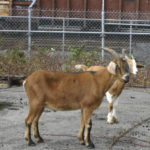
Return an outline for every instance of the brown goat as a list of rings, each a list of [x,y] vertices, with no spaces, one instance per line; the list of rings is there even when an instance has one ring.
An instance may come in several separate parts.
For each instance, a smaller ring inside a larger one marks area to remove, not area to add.
[[[117,99],[121,93],[124,88],[125,84],[126,83],[120,80],[118,78],[109,89],[106,93],[106,97],[108,102],[108,108],[107,123],[111,124],[119,122],[118,121],[116,113],[116,107],[118,103],[118,100]],[[139,64],[136,64],[136,62],[133,56],[131,57],[133,58],[129,58],[129,57],[125,55],[127,62],[129,66],[130,73],[136,75],[138,71],[137,67],[138,68],[145,67]],[[99,71],[104,69],[104,66],[92,66],[88,68],[87,66],[83,65],[76,65],[75,68],[79,70],[88,71]],[[123,49],[123,54],[121,55],[124,55],[124,51]]]
[[[112,86],[113,82],[117,79],[123,82],[129,82],[129,68],[125,58],[118,58],[112,61],[105,67],[101,71],[95,72],[70,73],[58,72],[50,72],[42,70],[41,71],[37,71],[32,74],[24,81],[24,85],[26,93],[28,97],[29,103],[29,112],[25,120],[26,127],[25,132],[25,138],[29,145],[35,145],[31,138],[31,125],[33,125],[33,133],[35,137],[37,142],[44,142],[39,132],[38,127],[38,121],[45,107],[49,107],[56,110],[62,110],[64,111],[81,109],[81,122],[78,137],[81,143],[85,145],[90,148],[94,148],[94,144],[91,140],[90,135],[92,124],[91,117],[94,110],[98,108],[101,103],[106,91]],[[113,50],[107,49],[107,51],[113,54]]]

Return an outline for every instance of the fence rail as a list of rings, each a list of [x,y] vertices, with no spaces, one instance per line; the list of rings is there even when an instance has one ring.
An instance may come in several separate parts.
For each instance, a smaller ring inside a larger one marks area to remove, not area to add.
[[[20,10],[10,10],[14,12],[16,11],[20,13],[20,16],[0,16],[0,50],[16,47],[14,46],[19,45],[25,50],[29,49],[28,50],[30,58],[30,51],[34,48],[53,48],[57,50],[62,50],[63,54],[71,47],[80,47],[81,44],[85,44],[85,49],[88,50],[96,49],[101,51],[101,47],[107,46],[113,48],[117,50],[121,50],[122,48],[126,48],[131,54],[138,43],[145,43],[150,49],[150,45],[147,43],[150,43],[150,18],[149,20],[146,18],[150,17],[150,13],[140,13],[140,16],[145,16],[138,19],[132,13],[128,13],[129,18],[125,19],[125,14],[128,14],[123,12],[121,17],[119,12],[104,12],[104,14],[100,12],[86,12],[86,14],[96,14],[95,17],[91,18],[87,15],[83,17],[83,11],[72,11],[72,14],[75,13],[75,16],[67,16],[66,11],[52,10],[39,10],[30,8],[30,13],[28,9]],[[53,13],[57,16],[55,18],[47,15]],[[102,59],[104,59],[104,54],[102,51]],[[102,15],[105,15],[104,21]],[[27,13],[29,15],[23,15]]]

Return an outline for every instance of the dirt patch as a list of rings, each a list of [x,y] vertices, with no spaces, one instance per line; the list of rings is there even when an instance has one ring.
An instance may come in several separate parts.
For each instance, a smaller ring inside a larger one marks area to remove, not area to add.
[[[46,143],[38,144],[34,147],[27,147],[24,137],[24,133],[25,127],[24,120],[28,112],[27,98],[24,91],[23,87],[15,87],[7,89],[0,88],[0,118],[1,116],[0,125],[0,150],[27,150],[25,149],[33,150],[78,150],[86,150],[87,148],[81,145],[76,137],[78,133],[79,129],[80,121],[80,111],[71,111],[67,112],[59,111],[54,112],[53,110],[46,109],[41,118],[39,124],[40,132]],[[149,89],[143,89],[129,88],[125,89],[119,98],[119,103],[117,112],[118,116],[119,122],[118,124],[110,125],[106,123],[107,109],[107,103],[105,97],[101,106],[94,113],[92,118],[93,122],[92,139],[95,145],[95,150],[106,150],[111,143],[113,136],[120,136],[123,132],[139,122],[144,119],[150,117],[150,94]],[[137,150],[141,149],[143,150],[150,149],[150,120],[137,127],[132,130],[118,141],[113,147],[113,150]]]

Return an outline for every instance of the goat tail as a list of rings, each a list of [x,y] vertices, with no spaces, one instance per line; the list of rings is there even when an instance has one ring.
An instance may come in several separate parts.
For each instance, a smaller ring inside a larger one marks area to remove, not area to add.
[[[79,65],[75,65],[75,69],[85,71],[87,71],[88,67],[87,66],[78,64]]]

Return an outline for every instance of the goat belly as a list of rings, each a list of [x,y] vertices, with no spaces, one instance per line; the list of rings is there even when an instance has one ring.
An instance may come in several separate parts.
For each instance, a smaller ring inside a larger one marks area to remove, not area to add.
[[[73,101],[71,96],[69,99],[64,97],[47,98],[45,104],[46,106],[52,109],[57,110],[67,111],[68,109],[68,111],[71,110],[76,110],[81,108],[80,103],[76,101]]]
[[[64,88],[60,88],[59,86],[54,90],[55,89],[51,90],[50,90],[46,93],[45,94],[45,100],[46,106],[47,106],[53,109],[58,110],[76,110],[81,108],[80,102],[82,99],[82,95],[73,88],[70,87],[70,88],[64,86]]]

